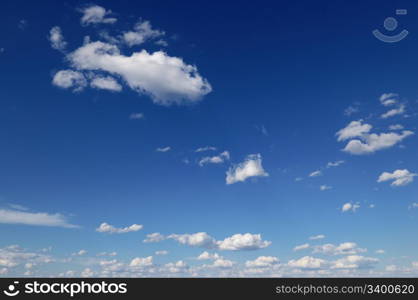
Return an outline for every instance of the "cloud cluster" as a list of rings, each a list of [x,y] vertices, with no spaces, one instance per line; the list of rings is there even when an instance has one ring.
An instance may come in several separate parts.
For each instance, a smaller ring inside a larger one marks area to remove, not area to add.
[[[89,37],[85,38],[84,44],[64,56],[70,68],[58,71],[51,82],[58,87],[75,91],[80,91],[89,86],[96,89],[118,92],[122,90],[122,84],[142,95],[149,95],[155,104],[164,105],[196,103],[200,101],[203,96],[211,92],[212,88],[208,81],[199,74],[196,66],[185,63],[182,58],[170,56],[164,51],[149,52],[145,49],[125,55],[121,51],[123,45],[133,46],[144,44],[147,40],[156,38],[165,35],[163,31],[153,29],[149,21],[141,21],[136,23],[133,30],[125,32],[120,36],[113,37],[103,30],[98,36],[103,40],[91,41]],[[82,9],[81,25],[85,26],[93,24],[114,23],[118,19],[107,17],[112,12],[96,4]],[[63,51],[67,45],[62,34],[61,29],[55,25],[50,32],[50,40],[52,48]]]
[[[377,182],[381,182],[392,181],[391,184],[393,186],[404,186],[412,182],[413,182],[415,176],[417,176],[418,174],[414,173],[411,173],[409,170],[405,169],[398,169],[391,173],[387,172],[383,172],[379,177],[377,181]]]
[[[249,233],[241,234],[235,234],[222,240],[217,240],[205,232],[197,232],[199,233],[187,234],[172,234],[165,236],[159,233],[154,233],[147,235],[147,238],[143,241],[146,243],[155,242],[159,242],[163,240],[171,239],[176,241],[181,244],[196,247],[211,249],[237,251],[242,250],[255,250],[265,248],[272,244],[270,243],[272,242],[263,240],[260,234],[253,234]],[[208,253],[204,253],[204,255],[208,255]]]
[[[405,138],[415,133],[406,129],[400,133],[393,132],[376,134],[377,133],[370,133],[372,126],[369,124],[363,124],[363,120],[359,120],[357,121],[353,121],[344,128],[340,130],[336,133],[338,141],[344,141],[348,139],[352,139],[347,144],[343,150],[351,154],[358,155],[370,154],[383,149],[389,148],[400,142]]]

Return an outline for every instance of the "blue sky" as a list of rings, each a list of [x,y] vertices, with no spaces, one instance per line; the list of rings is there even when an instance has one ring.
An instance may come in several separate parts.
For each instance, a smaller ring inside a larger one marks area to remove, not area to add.
[[[418,5],[412,2],[367,3],[291,1],[239,4],[201,1],[132,3],[127,1],[64,2],[48,1],[37,3],[5,1],[0,14],[0,150],[0,276],[368,276],[418,276],[418,244],[416,238],[418,219],[416,138],[418,105],[417,74],[418,23],[414,20]],[[391,35],[407,28],[409,35],[398,43],[384,43],[371,34],[376,29]],[[384,29],[383,20],[394,16],[400,24],[393,33]],[[396,9],[408,9],[408,15],[395,15]]]

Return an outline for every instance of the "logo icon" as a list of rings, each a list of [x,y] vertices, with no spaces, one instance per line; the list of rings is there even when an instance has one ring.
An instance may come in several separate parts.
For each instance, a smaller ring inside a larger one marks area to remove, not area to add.
[[[5,290],[3,291],[5,295],[12,297],[13,297],[19,294],[20,292],[20,291],[16,289],[16,285],[20,284],[19,283],[19,281],[14,281],[14,283],[9,285],[7,290]]]
[[[404,29],[399,33],[395,35],[387,35],[381,32],[377,29],[376,29],[372,31],[372,32],[375,37],[380,40],[387,43],[395,43],[400,41],[404,39],[409,33],[408,31]],[[385,29],[389,32],[391,32],[398,28],[398,21],[393,17],[387,17],[384,21],[383,25]],[[397,9],[396,11],[396,15],[407,15],[407,10],[405,9]]]

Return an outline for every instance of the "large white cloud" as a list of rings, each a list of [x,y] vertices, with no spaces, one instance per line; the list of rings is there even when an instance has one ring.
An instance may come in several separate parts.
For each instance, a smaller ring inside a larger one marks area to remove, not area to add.
[[[369,133],[372,128],[372,126],[368,124],[363,124],[361,119],[358,121],[353,121],[346,127],[337,132],[337,141],[343,141],[349,139],[351,139],[346,145],[343,151],[356,155],[361,155],[373,153],[376,151],[384,149],[389,148],[400,142],[405,138],[409,136],[414,134],[414,132],[407,130],[405,130],[400,133],[393,132],[376,134],[377,133]],[[352,139],[356,137],[359,139]]]
[[[83,14],[80,21],[82,25],[87,26],[85,25],[96,24],[101,24],[99,23],[110,24],[114,23],[118,20],[117,19],[112,17],[106,17],[113,12],[109,11],[111,10],[106,10],[106,9],[98,5],[90,5],[79,10]]]
[[[418,174],[415,173],[411,173],[409,170],[405,169],[399,169],[391,173],[387,172],[383,172],[379,177],[377,181],[378,183],[382,182],[389,181],[393,180],[391,184],[393,186],[404,186],[412,182],[413,182],[414,177],[418,175]]]
[[[163,105],[190,103],[198,102],[201,98],[212,90],[211,86],[205,79],[200,76],[195,66],[185,64],[181,58],[168,56],[165,52],[159,51],[152,53],[148,53],[145,49],[139,52],[135,52],[128,56],[121,54],[119,48],[115,45],[98,41],[88,43],[82,46],[67,56],[73,67],[79,70],[98,71],[107,72],[121,77],[128,85],[131,88],[139,93],[144,93],[150,95],[155,103]]]
[[[117,234],[124,233],[133,232],[141,230],[143,227],[143,225],[135,224],[133,224],[130,226],[122,228],[118,228],[105,222],[101,224],[100,225],[96,230],[97,232],[108,233],[119,233]]]
[[[64,216],[60,214],[50,214],[42,212],[28,212],[16,210],[4,209],[0,209],[0,223],[7,224],[19,224],[39,226],[61,227],[70,228],[75,228],[79,226],[70,224]]]
[[[238,182],[242,182],[251,177],[266,177],[270,175],[263,169],[262,163],[262,159],[260,154],[251,154],[246,157],[245,161],[234,166],[229,169],[226,174],[226,184],[232,184]]]

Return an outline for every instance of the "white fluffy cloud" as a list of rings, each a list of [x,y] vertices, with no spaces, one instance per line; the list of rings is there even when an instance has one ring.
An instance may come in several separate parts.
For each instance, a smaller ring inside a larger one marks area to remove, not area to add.
[[[206,164],[220,164],[230,159],[230,155],[228,151],[224,151],[218,155],[209,157],[205,157],[200,160],[199,163],[200,166],[204,166]]]
[[[271,267],[271,266],[279,263],[279,259],[277,257],[269,256],[260,256],[254,260],[250,261],[246,261],[245,266],[251,268],[256,268]]]
[[[131,56],[126,56],[120,53],[119,48],[115,45],[98,41],[85,44],[67,56],[73,67],[80,71],[101,71],[120,76],[127,84],[132,89],[140,93],[144,93],[150,95],[154,102],[161,105],[192,103],[198,102],[202,97],[211,91],[211,86],[205,79],[200,76],[195,66],[185,64],[181,58],[168,56],[165,52],[159,51],[153,53],[149,53],[145,50],[133,53]]]
[[[202,252],[197,258],[199,260],[214,260],[222,258],[219,254],[215,253],[210,253],[206,251]]]
[[[337,132],[338,141],[342,141],[356,137],[360,139],[353,139],[348,142],[343,151],[347,152],[351,154],[360,155],[373,153],[376,151],[384,149],[389,148],[400,142],[405,138],[415,133],[411,132],[413,131],[405,130],[400,133],[395,133],[395,132],[375,134],[376,133],[369,133],[372,127],[371,125],[362,123],[362,119],[358,121],[353,121],[346,127]]]
[[[70,70],[61,70],[56,73],[53,78],[52,83],[58,87],[67,89],[71,88],[75,91],[80,91],[86,87],[87,85],[87,81],[85,77],[81,72]]]
[[[87,7],[80,9],[80,12],[83,14],[81,18],[81,24],[84,26],[92,24],[101,24],[99,23],[110,24],[114,23],[118,20],[117,19],[112,17],[106,17],[113,12],[97,5],[92,5]]]
[[[132,259],[130,263],[130,266],[136,268],[148,267],[153,265],[153,257],[151,256],[150,256],[143,258],[139,257]]]
[[[254,250],[268,247],[272,243],[269,241],[263,241],[260,234],[253,234],[248,233],[244,234],[236,234],[223,240],[224,241],[217,241],[217,245],[220,250]]]
[[[61,28],[57,26],[53,26],[50,31],[49,38],[51,45],[51,47],[55,49],[60,51],[64,51],[67,45],[67,43],[64,39],[63,35],[62,34]]]
[[[393,116],[403,114],[405,111],[405,107],[402,103],[398,108],[392,109],[381,115],[381,118],[385,119]]]
[[[165,236],[157,232],[149,234],[148,233],[146,239],[143,240],[144,243],[154,243],[162,241],[166,238]]]
[[[176,240],[177,241],[182,244],[188,245],[193,247],[214,248],[216,244],[216,242],[214,238],[209,235],[205,232],[197,232],[199,233],[189,234],[172,234],[167,237],[167,238]]]
[[[296,268],[309,269],[316,269],[323,268],[329,265],[327,261],[322,259],[309,256],[305,256],[297,260],[291,260],[288,262],[288,266]]]
[[[357,203],[354,204],[350,203],[345,203],[342,207],[342,209],[341,207],[342,212],[346,212],[350,211],[355,212],[359,207],[360,209],[360,205]]]
[[[346,127],[338,131],[336,134],[338,138],[336,139],[339,141],[344,141],[348,139],[356,137],[360,137],[369,132],[372,128],[372,126],[368,124],[363,124],[362,122],[364,121],[361,120],[357,121],[353,121],[349,123]]]
[[[319,245],[313,246],[313,253],[319,253],[329,255],[342,255],[355,254],[362,253],[367,251],[367,249],[357,247],[357,244],[353,242],[346,242],[338,245],[330,244]]]
[[[0,223],[7,224],[19,224],[39,226],[61,227],[68,228],[75,228],[79,226],[70,224],[64,216],[60,214],[51,214],[40,212],[36,213],[16,210],[4,209],[0,209]]]
[[[310,248],[310,244],[308,243],[304,243],[306,244],[299,245],[294,247],[293,250],[294,251],[298,251]]]
[[[404,186],[412,182],[413,182],[414,177],[418,175],[418,174],[414,173],[411,173],[409,170],[405,169],[399,170],[401,169],[397,170],[396,170],[392,173],[387,172],[383,172],[379,177],[377,181],[378,183],[382,182],[389,181],[393,180],[391,184],[393,186]]]
[[[263,169],[262,164],[262,159],[260,154],[251,154],[246,157],[245,161],[234,166],[229,169],[226,174],[226,184],[232,184],[238,182],[242,182],[251,177],[266,177],[270,175]]]
[[[132,31],[124,32],[122,36],[123,41],[129,46],[131,47],[137,45],[143,44],[145,42],[150,39],[156,38],[164,35],[163,31],[153,29],[149,21],[143,21],[136,24],[135,23],[134,30]]]
[[[122,90],[122,86],[112,77],[108,76],[103,77],[101,76],[96,76],[91,80],[90,85],[92,88],[108,90],[109,91],[120,91]]]
[[[234,262],[233,261],[221,258],[217,259],[216,259],[210,267],[219,268],[231,268],[234,264]]]
[[[122,233],[135,232],[141,230],[143,227],[143,225],[134,224],[128,227],[120,228],[115,227],[105,222],[101,224],[100,225],[96,230],[97,232],[108,233],[115,233],[119,234]]]

